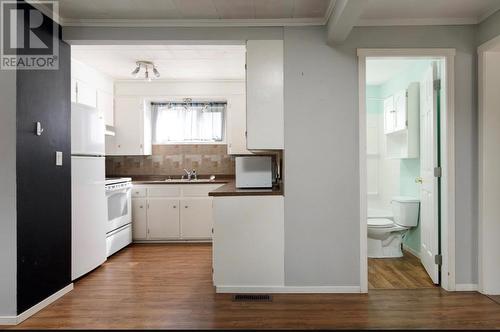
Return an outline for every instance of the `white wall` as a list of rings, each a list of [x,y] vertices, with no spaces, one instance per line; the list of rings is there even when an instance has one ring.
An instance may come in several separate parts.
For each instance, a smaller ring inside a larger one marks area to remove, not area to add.
[[[16,230],[16,71],[12,70],[0,70],[0,98],[2,106],[0,116],[0,221],[0,260],[1,264],[0,273],[0,316],[17,316],[16,299],[16,271],[17,267]]]

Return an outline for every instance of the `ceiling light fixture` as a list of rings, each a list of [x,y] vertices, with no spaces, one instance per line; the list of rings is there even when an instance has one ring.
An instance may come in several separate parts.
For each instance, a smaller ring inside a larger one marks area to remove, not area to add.
[[[131,73],[135,78],[139,77],[139,75],[141,68],[144,68],[145,70],[144,76],[145,80],[150,81],[152,80],[152,76],[150,74],[149,70],[152,69],[152,71],[155,77],[158,78],[160,77],[160,74],[156,67],[154,63],[150,61],[143,61],[141,60],[136,62],[136,66],[135,70]]]

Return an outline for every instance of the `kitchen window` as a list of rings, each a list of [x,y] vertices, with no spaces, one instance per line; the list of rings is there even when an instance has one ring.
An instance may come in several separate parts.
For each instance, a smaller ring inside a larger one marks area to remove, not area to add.
[[[199,143],[219,143],[224,142],[225,137],[225,115],[227,106],[227,102],[193,102],[189,100],[182,102],[158,103],[152,103],[152,128],[153,144]]]

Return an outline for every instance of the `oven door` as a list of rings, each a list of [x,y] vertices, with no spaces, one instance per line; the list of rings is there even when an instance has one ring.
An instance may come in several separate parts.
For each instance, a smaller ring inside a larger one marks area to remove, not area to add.
[[[126,188],[122,188],[114,190],[106,191],[107,203],[107,210],[108,214],[107,231],[108,233],[113,231],[127,224],[131,223],[131,186],[127,186]]]

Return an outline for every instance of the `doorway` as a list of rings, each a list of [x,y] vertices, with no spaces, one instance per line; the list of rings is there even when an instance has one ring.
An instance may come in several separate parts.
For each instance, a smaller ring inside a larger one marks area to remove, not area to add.
[[[361,280],[362,292],[371,289],[410,289],[440,286],[449,290],[454,287],[453,270],[453,236],[449,233],[453,226],[453,219],[450,214],[453,198],[451,187],[453,172],[453,134],[451,117],[453,108],[453,82],[449,79],[452,75],[453,50],[390,50],[359,50],[360,125],[360,138],[361,264]]]

